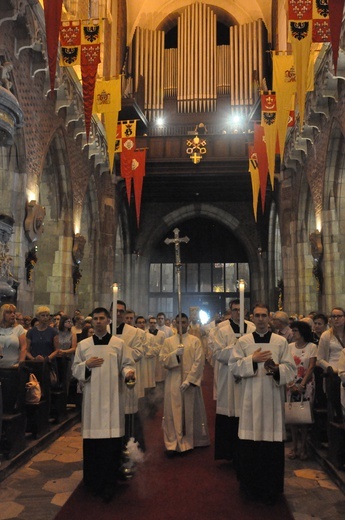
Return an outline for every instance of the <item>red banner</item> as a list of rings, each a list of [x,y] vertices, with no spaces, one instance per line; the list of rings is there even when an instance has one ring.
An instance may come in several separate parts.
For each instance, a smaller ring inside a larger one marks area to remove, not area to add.
[[[266,145],[264,141],[264,128],[258,123],[254,123],[254,146],[253,153],[255,153],[257,157],[260,182],[261,199],[262,209],[264,213],[266,191],[268,174],[268,161],[267,156]]]
[[[94,93],[97,71],[98,65],[100,62],[100,44],[92,44],[90,45],[81,45],[81,68],[83,87],[84,113],[87,141],[89,137],[93,103]]]
[[[345,0],[328,0],[329,8],[330,27],[331,37],[331,41],[333,56],[333,61],[334,65],[335,75],[337,74],[337,66],[339,50],[340,33],[341,33],[343,15],[344,5]]]
[[[136,209],[137,225],[139,229],[141,205],[142,192],[143,182],[143,177],[145,176],[146,154],[146,150],[136,150],[134,153],[135,156],[132,162],[133,179],[134,185],[135,203]]]
[[[44,11],[46,30],[46,38],[49,69],[50,81],[50,89],[53,96],[55,95],[55,82],[59,36],[62,7],[62,0],[44,0]]]

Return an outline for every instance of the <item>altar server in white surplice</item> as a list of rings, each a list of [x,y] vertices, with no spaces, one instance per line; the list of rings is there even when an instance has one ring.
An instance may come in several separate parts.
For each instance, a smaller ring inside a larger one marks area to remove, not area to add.
[[[143,367],[142,362],[146,348],[146,337],[144,331],[125,323],[126,304],[121,300],[117,300],[117,325],[116,336],[122,339],[131,350],[132,356],[135,362],[136,378],[136,384],[134,388],[125,388],[125,413],[126,417],[125,432],[125,436],[128,441],[132,437],[139,442],[140,448],[145,452],[145,446],[143,430],[140,417],[138,410],[138,399],[144,397],[143,375],[142,373]]]
[[[175,335],[165,340],[160,353],[160,359],[167,371],[167,376],[165,381],[164,404],[164,418],[163,423],[164,441],[168,456],[172,456],[179,452],[184,452],[199,446],[208,446],[210,442],[207,426],[207,422],[201,387],[201,383],[205,360],[203,348],[199,339],[187,333],[188,323],[188,317],[182,312],[181,316],[182,332],[182,347],[180,343],[179,335]],[[179,327],[179,316],[176,316],[177,323]],[[181,363],[183,367],[183,375],[181,368]]]
[[[241,395],[241,380],[234,377],[229,366],[229,361],[232,355],[232,351],[237,340],[240,335],[240,299],[235,299],[230,302],[229,306],[230,310],[230,314],[229,318],[220,323],[216,328],[213,345],[214,349],[213,354],[215,361],[215,369],[218,365],[217,390],[217,401],[215,431],[215,459],[221,459],[234,460],[235,466],[237,462],[238,446],[238,423]],[[244,320],[244,333],[254,332],[256,326],[251,322]]]
[[[275,502],[284,487],[284,446],[285,430],[284,417],[285,385],[293,381],[296,373],[296,366],[286,339],[268,330],[269,318],[269,308],[264,304],[256,304],[253,311],[256,331],[239,338],[233,350],[233,357],[230,361],[233,375],[242,378],[241,401],[239,427],[239,477],[242,492],[250,499],[259,500],[270,504]]]
[[[124,397],[125,381],[135,377],[135,365],[130,350],[121,339],[111,335],[107,330],[111,317],[106,309],[99,307],[92,312],[92,320],[94,331],[94,335],[80,342],[77,346],[72,371],[74,377],[84,383],[82,411],[83,459],[83,477],[84,483],[92,493],[101,495],[105,501],[111,500],[115,490],[122,449],[122,438],[125,432]]]

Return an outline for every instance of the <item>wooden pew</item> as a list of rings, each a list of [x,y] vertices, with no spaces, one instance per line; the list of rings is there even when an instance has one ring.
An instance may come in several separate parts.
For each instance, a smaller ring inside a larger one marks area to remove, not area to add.
[[[340,397],[340,379],[338,375],[334,373],[327,373],[325,376],[328,413],[328,450],[327,459],[338,469],[345,469],[345,428],[344,419],[342,413]]]
[[[26,428],[25,397],[26,390],[25,385],[27,381],[27,377],[20,371],[18,367],[0,367],[0,378],[2,394],[2,406],[3,410],[2,419],[2,431],[0,443],[0,450],[8,460],[20,453],[25,448],[26,442],[25,434]]]
[[[68,360],[64,357],[54,359],[56,363],[58,382],[56,386],[51,387],[51,406],[50,415],[55,422],[59,423],[65,419],[67,415],[67,380]]]

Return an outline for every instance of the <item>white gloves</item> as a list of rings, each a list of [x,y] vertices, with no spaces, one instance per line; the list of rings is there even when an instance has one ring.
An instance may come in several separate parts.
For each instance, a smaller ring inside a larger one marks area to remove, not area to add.
[[[183,355],[184,351],[184,346],[181,344],[176,350],[176,355],[180,356]]]
[[[185,392],[190,385],[191,384],[187,381],[184,381],[180,387],[180,390],[182,393]]]

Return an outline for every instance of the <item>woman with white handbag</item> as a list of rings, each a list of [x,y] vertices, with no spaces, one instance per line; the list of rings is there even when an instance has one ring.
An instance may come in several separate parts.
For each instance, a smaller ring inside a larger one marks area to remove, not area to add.
[[[302,412],[304,402],[311,408],[314,398],[315,392],[314,369],[316,365],[317,352],[317,348],[313,341],[313,336],[311,328],[308,323],[301,321],[293,322],[292,329],[294,342],[289,345],[291,349],[297,369],[297,374],[294,380],[287,385],[287,401],[293,403],[297,402],[302,403],[301,410]],[[308,428],[308,424],[290,424],[293,444],[292,450],[288,453],[288,458],[292,460],[299,457],[302,460],[307,460],[307,455],[306,444]],[[300,449],[298,449],[299,432],[300,434]]]

